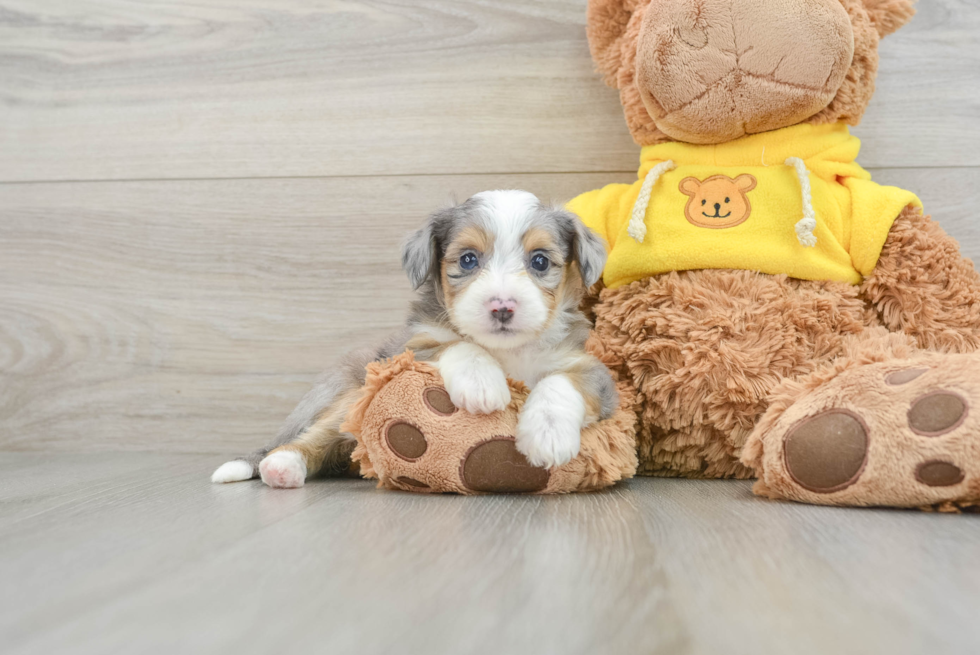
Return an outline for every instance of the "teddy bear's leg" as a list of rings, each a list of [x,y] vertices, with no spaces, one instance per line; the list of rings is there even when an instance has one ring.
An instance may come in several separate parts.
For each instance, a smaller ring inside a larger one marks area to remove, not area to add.
[[[638,443],[641,474],[701,477],[748,477],[751,472],[739,462],[742,446],[768,404],[770,391],[786,378],[800,377],[841,354],[845,341],[866,329],[868,312],[855,287],[839,283],[798,281],[746,271],[702,270],[666,274],[601,292],[601,300],[594,308],[597,326],[589,349],[622,380],[630,380],[636,393],[635,408],[639,416]]]
[[[642,401],[630,368],[626,365],[630,342],[628,338],[609,338],[616,331],[604,322],[601,333],[593,331],[586,345],[587,350],[605,364],[616,382],[623,407],[632,407],[637,416],[636,437],[639,475],[721,478],[742,478],[751,476],[751,471],[739,462],[727,435],[709,425],[702,424],[676,430],[664,429],[658,424],[659,416],[643,409],[649,406]],[[597,297],[590,310],[599,304]]]
[[[913,337],[921,348],[945,352],[972,352],[980,346],[980,276],[969,261],[960,254],[957,242],[916,208],[907,207],[895,222],[886,241],[875,269],[861,286],[861,293],[876,309],[884,325],[891,331],[904,333]]]
[[[641,412],[637,438],[640,467],[637,472],[641,475],[698,478],[729,478],[744,479],[752,477],[753,473],[738,460],[740,452],[732,443],[740,439],[744,441],[745,435],[728,435],[706,423],[673,430],[664,430],[643,419]]]
[[[488,414],[472,414],[456,406],[433,365],[415,361],[411,351],[368,366],[366,384],[341,429],[357,435],[358,444],[352,456],[366,477],[378,478],[380,484],[390,489],[428,493],[564,493],[604,488],[634,474],[636,467],[633,420],[627,399],[609,417],[582,429],[580,454],[564,465],[548,469],[532,465],[516,446],[518,417],[530,391],[520,382],[508,382],[511,401],[505,409]]]
[[[341,428],[358,435],[359,444],[353,455],[364,475],[378,479],[380,484],[390,489],[428,493],[540,492],[548,488],[553,476],[548,470],[531,466],[515,445],[515,431],[519,406],[527,392],[523,388],[503,409],[490,413],[471,413],[456,405],[435,368],[429,364],[415,361],[412,352],[406,352],[388,361],[369,365],[365,389]],[[508,397],[515,390],[506,386]]]
[[[973,504],[980,499],[980,405],[980,354],[943,354],[915,349],[911,339],[904,335],[880,332],[851,344],[840,359],[800,379],[786,382],[772,393],[772,403],[746,444],[742,460],[759,474],[754,491],[762,496],[819,504],[914,507],[937,506],[943,509]]]

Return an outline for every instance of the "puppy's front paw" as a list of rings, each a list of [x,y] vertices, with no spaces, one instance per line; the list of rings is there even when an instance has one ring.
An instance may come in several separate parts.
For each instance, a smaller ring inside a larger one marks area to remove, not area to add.
[[[500,410],[505,409],[511,400],[510,391],[504,374],[500,368],[495,366],[477,366],[467,371],[461,371],[446,381],[446,387],[453,404],[475,414],[487,414]]]
[[[259,463],[259,470],[262,481],[269,486],[275,488],[298,488],[304,485],[307,471],[307,467],[303,458],[298,452],[287,450],[273,451]]]
[[[581,395],[564,375],[555,375],[543,379],[532,391],[520,414],[516,432],[516,448],[535,466],[550,468],[563,465],[578,455],[585,414],[585,405]]]
[[[437,364],[453,404],[473,414],[488,414],[506,408],[510,401],[510,391],[504,374],[497,362],[480,347],[467,343],[460,343],[451,347],[442,355]]]

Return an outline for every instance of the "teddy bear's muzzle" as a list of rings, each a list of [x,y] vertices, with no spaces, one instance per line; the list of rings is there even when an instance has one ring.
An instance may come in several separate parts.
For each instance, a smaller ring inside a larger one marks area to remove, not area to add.
[[[818,113],[830,103],[843,82],[854,53],[854,37],[849,17],[839,0],[700,0],[661,0],[646,7],[636,52],[636,83],[645,107],[660,129],[673,139],[699,144],[722,143],[742,136],[794,125]]]

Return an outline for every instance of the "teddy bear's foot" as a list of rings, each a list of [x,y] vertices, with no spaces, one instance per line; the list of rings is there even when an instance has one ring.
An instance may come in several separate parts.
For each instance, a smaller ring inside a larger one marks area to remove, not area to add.
[[[353,455],[365,476],[378,478],[381,485],[391,489],[429,493],[559,493],[600,488],[632,475],[636,466],[631,413],[622,409],[612,418],[584,431],[581,454],[567,464],[549,469],[533,466],[516,447],[515,438],[519,413],[528,393],[523,384],[510,383],[512,400],[505,409],[488,414],[472,414],[455,406],[435,369],[431,365],[415,361],[410,352],[369,368],[365,394],[352,411],[344,428],[358,436],[358,445]]]
[[[550,471],[532,466],[515,446],[513,411],[500,411],[489,414],[472,414],[455,406],[444,387],[429,380],[421,372],[409,371],[401,374],[377,396],[371,413],[383,422],[365,436],[372,447],[371,460],[383,484],[390,488],[419,492],[498,493],[539,493],[549,485]]]
[[[980,504],[980,355],[943,355],[924,353],[913,359],[848,367],[813,388],[799,387],[801,395],[788,405],[775,404],[763,418],[746,447],[742,461],[754,467],[759,478],[754,490],[761,495],[818,504],[945,508]]]

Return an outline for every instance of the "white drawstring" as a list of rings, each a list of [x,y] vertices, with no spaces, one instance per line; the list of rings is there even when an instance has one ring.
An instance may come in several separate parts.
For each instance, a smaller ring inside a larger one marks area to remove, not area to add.
[[[646,233],[645,216],[653,187],[660,176],[676,167],[672,160],[666,160],[656,165],[647,173],[634,206],[628,228],[628,234],[639,243],[643,243]]]
[[[815,247],[817,242],[814,232],[816,225],[816,218],[812,202],[812,195],[809,178],[809,173],[802,159],[795,157],[791,157],[785,160],[785,164],[794,168],[800,183],[802,196],[803,218],[795,224],[795,228],[798,240],[804,247]]]

